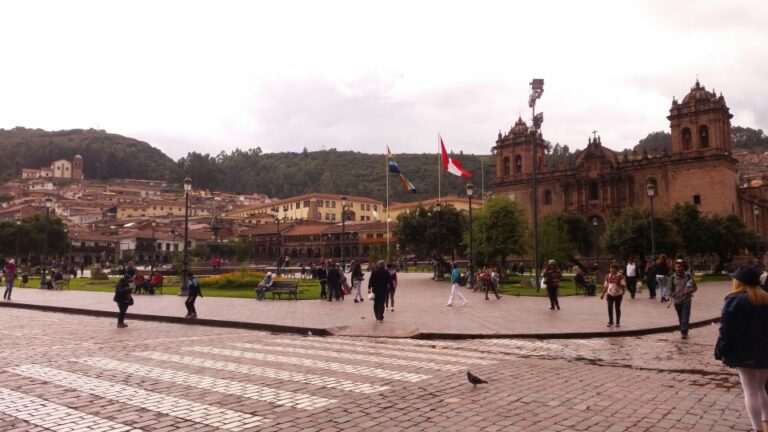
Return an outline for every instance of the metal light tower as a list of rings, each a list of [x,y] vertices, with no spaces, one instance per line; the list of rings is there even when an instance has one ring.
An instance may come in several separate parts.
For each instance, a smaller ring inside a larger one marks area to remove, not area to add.
[[[472,183],[467,183],[466,187],[466,191],[468,199],[469,211],[469,215],[468,246],[468,257],[469,275],[467,280],[468,282],[468,286],[472,286],[470,284],[473,280],[474,273],[473,270],[472,240],[472,198],[474,190],[474,187]]]
[[[22,224],[20,220],[16,220],[16,244],[15,257],[17,265],[18,267],[21,264],[19,250],[20,235],[21,225]]]
[[[275,206],[270,210],[272,215],[272,216],[275,221],[277,225],[277,249],[276,256],[277,254],[276,267],[276,272],[279,276],[280,272],[280,269],[282,261],[281,237],[280,224],[280,219],[278,216],[278,210]]]
[[[344,272],[346,268],[345,265],[345,258],[344,254],[345,250],[345,239],[346,233],[345,229],[346,217],[346,213],[349,202],[346,196],[341,196],[341,205],[342,209],[341,214],[342,224],[341,251],[341,255],[340,259],[342,272]]]
[[[596,216],[592,218],[592,224],[594,228],[595,234],[595,250],[596,254],[595,259],[595,268],[599,268],[599,232],[598,228],[599,224],[599,220],[597,216]]]
[[[156,255],[156,244],[155,229],[157,224],[155,220],[154,219],[151,223],[152,229],[152,256],[150,262],[150,267],[151,271],[155,271],[154,270]]]
[[[651,237],[651,261],[655,263],[656,249],[655,243],[654,222],[654,211],[653,202],[656,192],[656,186],[652,183],[649,182],[646,187],[646,191],[649,198],[650,206]]]
[[[760,248],[760,233],[758,227],[758,217],[760,213],[760,207],[756,203],[753,207],[754,224],[755,230],[756,252],[757,257],[758,261],[757,266],[762,268],[762,258]]]
[[[540,272],[540,263],[538,251],[538,202],[537,179],[537,167],[538,163],[537,156],[537,146],[539,139],[541,124],[543,121],[543,113],[536,114],[535,109],[536,102],[543,94],[544,79],[533,79],[530,84],[531,90],[528,103],[532,111],[532,126],[531,130],[532,138],[532,153],[531,157],[532,167],[532,207],[533,229],[533,264],[535,275],[535,284],[537,292],[540,288],[539,280]]]
[[[185,207],[184,230],[183,260],[182,263],[182,286],[179,295],[185,296],[188,295],[188,250],[189,218],[189,195],[192,189],[192,181],[190,177],[186,177],[183,182],[185,197]]]
[[[48,236],[50,220],[50,211],[53,206],[53,199],[47,196],[44,200],[46,211],[46,215],[44,229],[44,241],[43,256],[41,262],[41,275],[40,288],[46,288],[46,276],[47,271],[46,266],[48,251]]]

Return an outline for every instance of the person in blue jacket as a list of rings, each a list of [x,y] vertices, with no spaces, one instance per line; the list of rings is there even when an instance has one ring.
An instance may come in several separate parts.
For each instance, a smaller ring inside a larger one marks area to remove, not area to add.
[[[756,267],[744,265],[740,267],[731,275],[733,279],[733,290],[725,299],[721,315],[719,335],[715,349],[715,357],[729,367],[736,368],[743,388],[746,410],[751,421],[753,430],[760,431],[768,430],[768,396],[764,387],[768,378],[768,294],[760,286],[760,272]]]

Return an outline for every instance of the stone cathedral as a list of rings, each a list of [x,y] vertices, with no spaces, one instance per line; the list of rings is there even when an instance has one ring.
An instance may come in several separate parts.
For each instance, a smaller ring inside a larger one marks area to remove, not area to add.
[[[692,202],[704,213],[741,213],[737,190],[737,162],[731,155],[730,120],[732,116],[723,96],[708,90],[697,81],[681,102],[673,98],[668,117],[672,139],[672,151],[659,149],[648,152],[615,152],[603,146],[599,136],[590,137],[586,149],[576,152],[574,159],[562,164],[549,163],[541,135],[534,136],[526,123],[520,118],[505,135],[500,133],[493,149],[497,168],[493,193],[508,195],[522,206],[531,220],[531,178],[533,158],[531,152],[536,152],[539,216],[557,212],[578,212],[601,227],[624,208],[630,206],[648,206],[647,184],[655,186],[654,209],[663,212],[678,203]]]

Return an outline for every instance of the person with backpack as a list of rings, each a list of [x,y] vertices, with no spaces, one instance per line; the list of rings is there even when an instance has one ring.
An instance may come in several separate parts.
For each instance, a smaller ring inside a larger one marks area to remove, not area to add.
[[[555,260],[549,260],[547,268],[544,271],[542,275],[542,281],[546,286],[546,288],[551,305],[550,310],[560,310],[558,297],[559,285],[562,277]]]
[[[197,317],[195,307],[194,305],[197,297],[203,298],[199,282],[192,272],[187,275],[189,279],[188,284],[188,296],[185,302],[186,307],[188,312],[185,318],[196,319]]]
[[[668,291],[670,300],[674,306],[677,313],[680,325],[680,330],[683,340],[688,337],[689,322],[693,293],[698,289],[692,274],[686,272],[686,266],[683,260],[678,260],[674,266],[674,274],[670,277]]]
[[[450,296],[448,300],[447,306],[452,306],[454,297],[458,297],[463,301],[462,306],[465,306],[469,303],[460,291],[460,287],[466,279],[462,277],[461,273],[456,263],[453,263],[451,273],[451,292]]]

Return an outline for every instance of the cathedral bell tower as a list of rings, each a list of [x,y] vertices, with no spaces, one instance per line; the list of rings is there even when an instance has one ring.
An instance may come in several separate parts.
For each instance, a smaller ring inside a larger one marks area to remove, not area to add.
[[[545,146],[541,136],[533,136],[533,130],[519,117],[517,121],[506,135],[499,133],[496,145],[493,149],[496,156],[496,182],[504,182],[513,181],[524,178],[530,178],[532,173],[532,151],[534,140],[536,144],[537,172],[542,169],[545,152]]]
[[[708,91],[697,79],[694,86],[681,102],[674,98],[673,99],[669,117],[672,139],[672,156],[689,156],[731,153],[731,127],[730,120],[732,116],[721,93],[718,97],[714,91]]]

